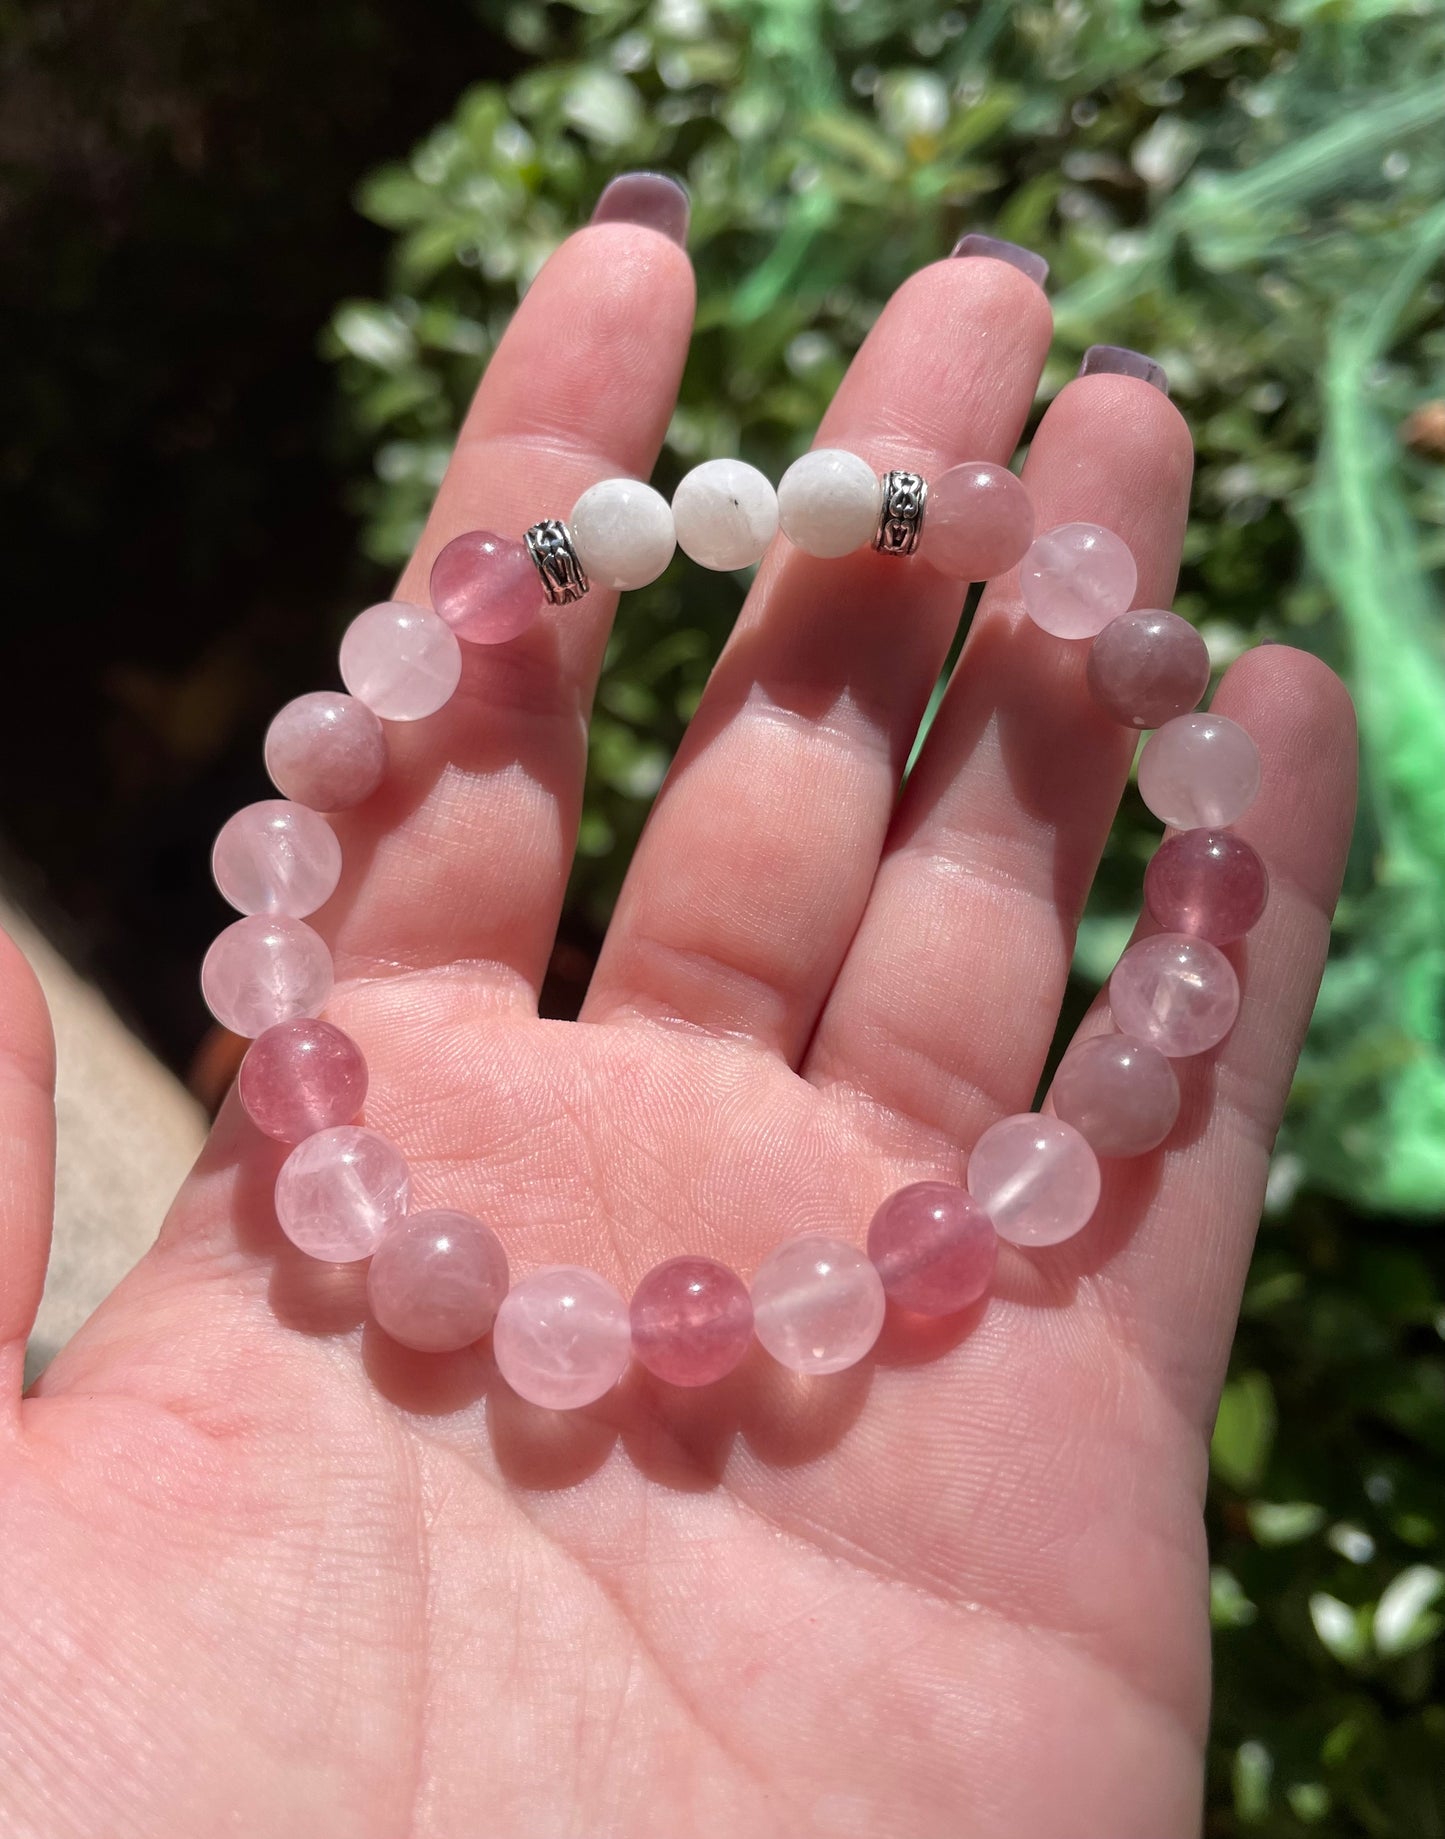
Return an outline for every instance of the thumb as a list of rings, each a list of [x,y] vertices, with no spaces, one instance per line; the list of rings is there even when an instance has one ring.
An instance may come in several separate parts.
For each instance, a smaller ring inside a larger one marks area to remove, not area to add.
[[[0,931],[0,1421],[14,1421],[22,1388],[26,1343],[39,1306],[49,1252],[54,1202],[55,1159],[54,1048],[48,1008],[33,970],[14,941]]]

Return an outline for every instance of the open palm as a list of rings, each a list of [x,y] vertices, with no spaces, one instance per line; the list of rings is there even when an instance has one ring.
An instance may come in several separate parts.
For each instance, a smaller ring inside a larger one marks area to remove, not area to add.
[[[151,1253],[21,1401],[21,1354],[42,1281],[50,1206],[49,1037],[42,1004],[17,953],[0,963],[0,1322],[8,1384],[0,1459],[0,1824],[16,1835],[551,1839],[805,1835],[887,1839],[1182,1839],[1197,1828],[1208,1673],[1203,1496],[1207,1439],[1276,1124],[1319,976],[1351,813],[1353,752],[1345,693],[1312,658],[1274,647],[1236,665],[1215,700],[1259,740],[1265,789],[1243,828],[1272,867],[1270,910],[1237,958],[1245,1004],[1224,1047],[1185,1068],[1183,1116],[1164,1152],[1107,1168],[1099,1215],[1075,1242],[1031,1256],[1005,1249],[988,1305],[942,1325],[892,1320],[868,1363],[804,1383],[758,1353],[718,1388],[682,1394],[637,1374],[591,1411],[544,1414],[499,1383],[487,1344],[442,1358],[407,1354],[365,1323],[363,1273],[309,1263],[281,1240],[269,1196],[280,1154],[230,1102]],[[885,1193],[923,1175],[960,1176],[969,1145],[994,1117],[1031,1104],[1059,1010],[1075,923],[1128,769],[1132,741],[1084,693],[1082,649],[1046,639],[1019,616],[1010,579],[991,589],[906,791],[898,784],[960,613],[958,593],[924,566],[864,555],[820,563],[779,546],[765,563],[640,846],[579,1024],[538,1020],[535,1004],[572,854],[590,701],[614,604],[597,592],[505,647],[468,650],[462,689],[439,717],[393,729],[383,790],[340,820],[348,878],[318,919],[339,967],[330,1015],[360,1039],[373,1069],[366,1116],[407,1152],[420,1204],[465,1207],[498,1228],[515,1268],[583,1261],[627,1286],[663,1256],[698,1250],[748,1271],[786,1233],[817,1227],[857,1239]],[[463,528],[520,529],[608,473],[648,473],[667,422],[691,324],[691,277],[683,251],[653,229],[611,221],[572,237],[537,279],[486,376],[402,596],[423,599],[429,558]],[[914,275],[885,310],[830,410],[822,439],[925,474],[1015,448],[1051,329],[1044,293],[1009,265],[968,257]],[[1043,419],[1026,470],[1041,526],[1081,517],[1118,529],[1139,559],[1139,605],[1169,604],[1187,507],[1191,449],[1180,415],[1147,383],[1101,375],[1070,384]]]

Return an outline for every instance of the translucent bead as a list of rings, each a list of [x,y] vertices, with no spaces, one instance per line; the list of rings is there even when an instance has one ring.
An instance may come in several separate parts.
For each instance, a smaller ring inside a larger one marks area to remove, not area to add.
[[[736,1273],[718,1262],[702,1257],[680,1256],[654,1267],[638,1284],[630,1304],[633,1350],[640,1363],[656,1376],[674,1385],[693,1387],[712,1383],[733,1370],[745,1355],[752,1336],[753,1312],[748,1290]]]
[[[386,1231],[372,1257],[367,1277],[369,1306],[375,1321],[392,1339],[416,1351],[441,1353],[469,1346],[487,1333],[507,1292],[509,1272],[505,1251],[496,1234],[479,1220],[457,1211],[433,1210],[410,1215]]]
[[[325,1262],[352,1263],[370,1256],[385,1233],[397,1225],[406,1214],[410,1191],[408,1163],[394,1144],[376,1132],[352,1124],[323,1130],[300,1143],[283,1163],[275,1185],[275,1209],[283,1232],[304,1254]]]
[[[201,972],[202,991],[210,1011],[223,1026],[242,1036],[254,1037],[278,1023],[301,1015],[313,1015],[324,1005],[333,985],[333,969],[330,954],[321,938],[301,921],[289,918],[256,915],[239,920],[221,932],[206,953]]]
[[[676,545],[672,511],[665,498],[645,482],[618,477],[600,482],[581,494],[567,523],[581,565],[591,584],[615,590],[636,590],[659,578],[671,561]]]
[[[992,579],[1014,568],[1028,551],[1035,530],[1032,502],[1020,480],[1006,467],[986,462],[968,462],[951,468],[929,484],[919,552],[940,573],[958,581],[977,582]]]
[[[612,1285],[591,1270],[554,1266],[531,1273],[514,1284],[498,1310],[493,1333],[494,1356],[502,1376],[519,1396],[537,1405],[556,1410],[579,1408],[598,1400],[620,1380],[630,1360],[631,1332],[627,1303]]]
[[[420,720],[443,707],[455,691],[461,675],[461,650],[456,636],[433,611],[401,602],[386,602],[367,609],[354,619],[340,642],[340,670],[347,688],[380,718],[396,721]]]
[[[1173,1059],[1205,1052],[1221,1041],[1233,1025],[1239,1005],[1238,982],[1233,968],[1218,948],[1205,940],[1178,933],[1161,933],[1134,943],[1124,952],[1109,981],[1109,1001],[1118,1029],[1149,1044]]]
[[[1028,1113],[1004,1118],[984,1132],[971,1154],[967,1174],[968,1189],[988,1213],[1000,1238],[1020,1247],[1051,1246],[1075,1235],[1088,1223],[1097,1205],[1101,1183],[1097,1157],[1081,1134],[1060,1118]]]
[[[348,809],[369,797],[385,775],[386,753],[383,728],[375,714],[356,698],[337,691],[307,693],[284,705],[270,723],[264,746],[266,770],[285,797],[322,812]]]
[[[1268,900],[1268,875],[1263,861],[1255,850],[1233,831],[1224,829],[1194,829],[1180,832],[1163,842],[1148,864],[1144,879],[1145,900],[1150,913],[1165,930],[1196,935],[1220,946],[1245,935],[1260,920]]]
[[[226,900],[242,914],[271,914],[303,919],[325,903],[335,891],[343,865],[339,840],[325,819],[306,806],[285,800],[263,800],[239,810],[221,827],[212,850],[212,870],[216,885]]]
[[[1162,822],[1180,829],[1226,826],[1235,822],[1252,804],[1260,786],[1260,761],[1254,742],[1242,728],[1226,718],[1205,712],[1179,716],[1158,729],[1143,747],[1138,766],[1139,791],[1146,805]]]
[[[1126,543],[1112,531],[1090,523],[1070,523],[1045,531],[1033,541],[1020,567],[1020,587],[1026,611],[1035,624],[1056,637],[1073,640],[1092,638],[1128,608],[1137,586],[1136,563]]]
[[[861,457],[843,450],[819,449],[800,456],[786,471],[778,487],[780,524],[789,541],[802,551],[819,558],[842,557],[874,540],[881,510],[881,479]]]
[[[751,1284],[756,1338],[781,1365],[802,1374],[829,1374],[856,1364],[873,1348],[885,1316],[885,1295],[879,1274],[865,1255],[854,1246],[821,1234],[806,1234],[784,1242],[758,1269]]]
[[[1171,1063],[1156,1048],[1125,1035],[1109,1034],[1092,1037],[1069,1048],[1060,1065],[1051,1090],[1055,1114],[1080,1132],[1098,1156],[1128,1157],[1147,1153],[1164,1141],[1177,1119],[1181,1096]]]
[[[429,590],[434,609],[459,638],[471,643],[490,645],[509,641],[531,626],[539,616],[545,599],[538,572],[524,541],[500,537],[488,531],[473,531],[454,538],[438,554],[430,575]]]
[[[948,1183],[927,1181],[904,1187],[882,1203],[869,1226],[866,1247],[890,1300],[906,1310],[929,1317],[948,1315],[968,1307],[984,1295],[993,1276],[997,1253],[997,1233],[985,1210],[965,1189]]]
[[[1107,625],[1092,644],[1087,665],[1087,682],[1094,699],[1116,721],[1136,728],[1153,728],[1195,708],[1208,685],[1210,666],[1206,643],[1189,623],[1169,611],[1142,609],[1120,615]]]
[[[263,1133],[280,1141],[295,1144],[321,1130],[353,1121],[367,1096],[368,1074],[363,1054],[354,1040],[334,1024],[310,1017],[299,1017],[274,1025],[256,1038],[243,1060],[237,1082],[240,1100],[249,1117]]]
[[[693,560],[710,569],[724,571],[744,568],[758,562],[777,532],[779,519],[777,493],[768,478],[754,467],[736,459],[722,458],[703,462],[684,476],[673,494],[672,509],[678,546]]]

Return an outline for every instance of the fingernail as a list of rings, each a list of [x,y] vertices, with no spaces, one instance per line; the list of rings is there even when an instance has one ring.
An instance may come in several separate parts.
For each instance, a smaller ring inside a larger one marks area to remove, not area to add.
[[[971,232],[961,237],[952,250],[953,257],[987,256],[1013,266],[1041,287],[1045,284],[1050,266],[1042,256],[1022,246],[983,233]]]
[[[690,199],[687,191],[680,181],[662,173],[649,171],[635,171],[621,174],[608,183],[600,195],[591,218],[591,223],[624,222],[654,229],[685,248],[690,211]]]
[[[1168,396],[1169,388],[1167,376],[1162,366],[1148,355],[1127,348],[1108,345],[1093,345],[1086,351],[1079,370],[1079,376],[1109,374],[1133,377],[1149,383]]]

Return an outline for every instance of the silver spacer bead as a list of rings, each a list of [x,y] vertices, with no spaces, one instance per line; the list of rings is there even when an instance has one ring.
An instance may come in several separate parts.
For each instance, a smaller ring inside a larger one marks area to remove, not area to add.
[[[881,554],[903,556],[912,555],[918,546],[924,519],[928,489],[926,479],[914,472],[894,470],[882,474],[882,492],[879,525],[872,546]]]
[[[581,598],[588,592],[590,584],[582,568],[569,530],[561,519],[543,519],[525,531],[524,538],[530,557],[538,572],[545,597],[549,604],[556,606],[569,604]]]

